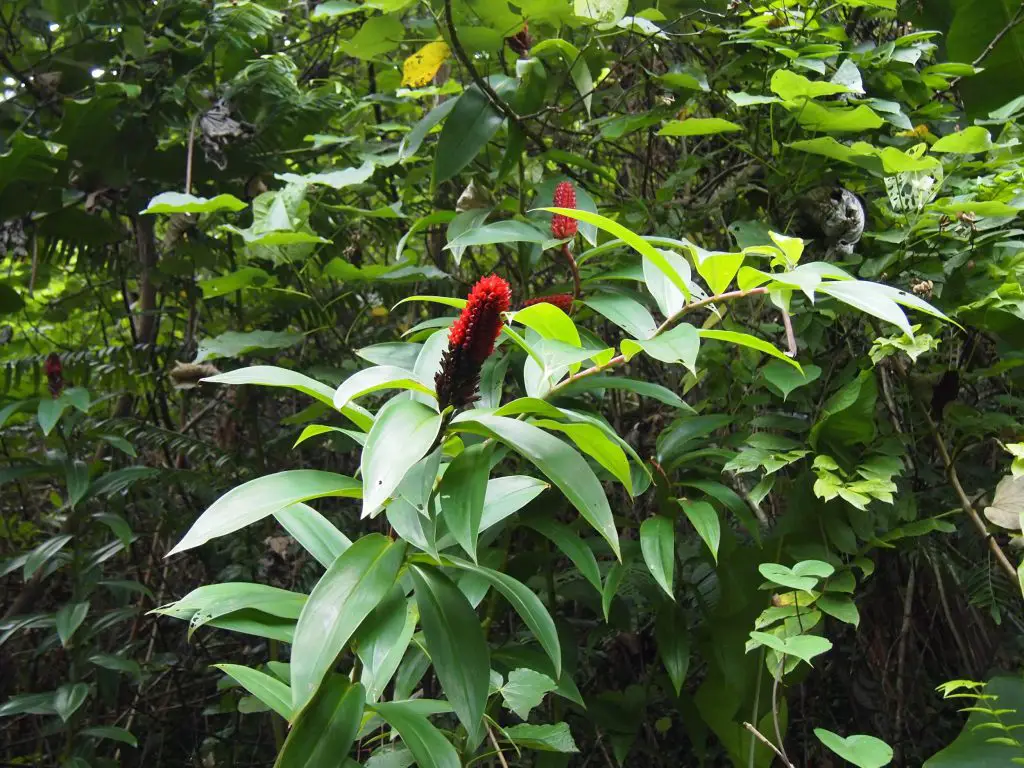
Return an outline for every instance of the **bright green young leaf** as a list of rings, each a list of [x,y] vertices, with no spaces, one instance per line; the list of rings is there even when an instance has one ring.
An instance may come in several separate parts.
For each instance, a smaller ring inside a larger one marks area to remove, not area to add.
[[[168,554],[175,554],[201,545],[212,539],[238,530],[269,515],[302,501],[329,496],[358,498],[362,492],[359,482],[343,475],[317,470],[291,470],[255,479],[234,488],[219,499],[198,518],[186,534]]]
[[[648,290],[655,300],[662,315],[667,318],[671,317],[681,311],[685,304],[688,297],[682,293],[653,262],[645,256],[642,260],[644,280]],[[663,249],[657,249],[664,260],[685,283],[689,283],[691,276],[691,269],[689,263],[678,253]]]
[[[713,294],[720,294],[725,292],[743,263],[744,253],[725,253],[709,252],[696,260],[696,270],[707,283]]]
[[[347,54],[356,58],[367,60],[380,56],[397,48],[405,35],[405,28],[397,17],[390,15],[376,15],[368,18],[351,39],[340,43],[339,47]]]
[[[992,148],[991,136],[988,130],[979,126],[971,126],[961,131],[944,136],[937,141],[931,146],[930,151],[938,153],[963,154],[971,154],[983,152]]]
[[[541,336],[548,339],[553,339],[577,347],[581,346],[580,334],[575,324],[562,310],[551,304],[542,302],[530,306],[516,312],[512,319],[516,323],[523,325],[535,331]]]
[[[409,570],[415,585],[415,597],[419,610],[426,647],[446,697],[473,741],[483,727],[483,716],[487,701],[490,664],[488,647],[476,613],[457,586],[441,572],[429,567],[411,566]]]
[[[665,123],[658,135],[663,136],[674,136],[678,137],[711,135],[739,131],[743,130],[742,126],[722,118],[688,118],[681,120],[673,120]]]
[[[766,380],[781,392],[784,400],[788,399],[788,395],[798,388],[812,383],[820,377],[821,369],[815,365],[804,365],[802,372],[797,370],[791,366],[778,361],[773,360],[762,368],[762,374]]]
[[[248,208],[247,204],[230,194],[220,194],[211,199],[175,192],[167,192],[156,195],[140,214],[186,214],[209,213],[223,210],[237,212]]]
[[[675,559],[675,541],[673,520],[657,514],[645,520],[640,526],[640,540],[642,555],[654,579],[670,598],[674,600],[673,579]]]
[[[312,591],[299,617],[292,650],[291,681],[294,712],[300,715],[363,620],[389,593],[403,563],[406,547],[403,541],[394,542],[376,533],[363,536],[334,561]]]
[[[849,92],[849,88],[842,84],[824,81],[813,81],[791,70],[785,69],[779,69],[773,74],[770,83],[770,89],[785,101],[797,101],[801,99],[809,99]]]

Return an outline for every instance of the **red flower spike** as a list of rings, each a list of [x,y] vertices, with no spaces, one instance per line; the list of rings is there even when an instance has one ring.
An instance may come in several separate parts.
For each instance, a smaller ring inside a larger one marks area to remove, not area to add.
[[[64,382],[62,374],[62,365],[60,357],[57,353],[53,352],[47,358],[44,364],[44,372],[47,378],[48,387],[52,397],[57,398],[61,393],[64,387]]]
[[[554,214],[551,223],[552,236],[557,239],[563,239],[576,236],[578,229],[578,221],[560,214]],[[576,194],[575,189],[571,182],[560,182],[555,189],[553,199],[553,207],[576,209]]]
[[[547,303],[555,306],[568,315],[571,311],[574,300],[572,294],[564,293],[566,294],[558,294],[542,296],[531,299],[524,302],[523,307],[524,308],[541,303]]]
[[[448,349],[443,353],[440,369],[435,377],[435,386],[441,408],[453,405],[460,408],[467,406],[476,400],[481,367],[493,351],[502,326],[501,313],[508,311],[511,305],[511,290],[508,282],[494,274],[479,280],[473,287],[461,315],[450,328]]]

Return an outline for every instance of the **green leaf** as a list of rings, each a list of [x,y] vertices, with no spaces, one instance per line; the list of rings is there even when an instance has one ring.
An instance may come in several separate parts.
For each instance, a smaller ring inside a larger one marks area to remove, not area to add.
[[[310,20],[317,21],[327,18],[332,18],[358,12],[364,11],[364,6],[347,0],[326,0],[316,6],[310,15]]]
[[[32,694],[21,694],[15,695],[0,705],[0,717],[8,717],[23,714],[55,715],[56,711],[54,707],[56,692],[47,692]]]
[[[548,611],[535,593],[519,581],[507,574],[467,562],[450,556],[446,561],[461,569],[480,577],[503,594],[510,604],[530,629],[551,660],[556,677],[561,676],[561,651],[555,624]]]
[[[450,463],[442,478],[437,495],[443,510],[443,518],[448,529],[465,552],[476,562],[477,540],[484,508],[490,468],[491,446],[484,444],[469,446]]]
[[[673,316],[680,312],[685,305],[687,298],[648,257],[642,257],[642,262],[644,281],[648,290],[655,300],[662,315],[668,318]],[[658,249],[664,260],[683,281],[688,284],[691,279],[691,269],[689,263],[679,254],[673,251]]]
[[[341,43],[337,46],[347,54],[356,58],[367,60],[375,58],[391,51],[398,47],[405,36],[405,29],[398,17],[390,15],[376,15],[367,19],[352,38]]]
[[[255,384],[273,387],[287,387],[304,393],[333,408],[334,389],[300,373],[275,366],[252,366],[202,379],[206,382],[226,384]],[[368,430],[373,422],[373,416],[361,407],[349,405],[341,412],[362,430]]]
[[[434,443],[441,426],[441,417],[437,412],[418,402],[408,400],[392,399],[381,409],[369,433],[361,458],[361,469],[363,480],[363,496],[362,517],[375,516],[394,493],[409,470],[426,455]]]
[[[802,75],[786,69],[779,69],[773,75],[770,82],[770,89],[786,101],[796,101],[800,99],[809,99],[849,92],[851,90],[845,85],[824,81],[812,81]]]
[[[534,426],[509,418],[468,411],[453,419],[453,427],[465,429],[471,425],[482,427],[484,432],[504,442],[533,463],[560,489],[581,514],[608,542],[616,556],[620,557],[618,537],[609,505],[600,482],[582,457],[565,443]]]
[[[884,120],[868,106],[863,104],[856,107],[826,107],[815,102],[809,102],[795,106],[797,120],[802,127],[809,130],[825,132],[864,132],[879,128],[884,124]]]
[[[469,164],[494,136],[505,120],[505,116],[494,108],[485,94],[475,84],[468,87],[458,98],[442,129],[436,148],[434,170],[434,184],[436,185],[453,177]],[[514,79],[501,76],[490,78],[490,84],[499,97],[508,98],[515,91],[516,83]]]
[[[53,708],[62,721],[66,723],[85,701],[91,690],[86,683],[73,683],[68,683],[58,688],[53,697]]]
[[[224,210],[235,212],[243,210],[248,207],[246,203],[229,194],[221,194],[211,199],[175,192],[164,192],[152,198],[141,214],[208,213]]]
[[[690,292],[685,282],[672,265],[661,253],[642,237],[623,226],[599,214],[575,209],[548,207],[541,210],[559,214],[595,225],[600,229],[615,237],[620,239],[642,255],[650,260],[655,267],[661,271],[676,288],[689,300]]]
[[[748,334],[730,331],[703,330],[702,328],[699,332],[700,337],[709,339],[718,340],[751,348],[770,355],[785,362],[798,370],[802,370],[801,366],[794,360],[790,358],[772,344],[763,340]]]
[[[713,294],[719,294],[724,293],[736,275],[743,263],[745,257],[743,253],[730,253],[706,252],[702,254],[698,251],[699,256],[696,261],[696,269],[707,283]]]
[[[542,57],[549,51],[555,51],[570,70],[570,76],[589,116],[591,115],[593,94],[595,86],[586,58],[578,48],[562,38],[551,38],[539,42],[534,46],[531,52],[534,56]],[[524,8],[526,15],[533,19],[534,14]],[[550,4],[544,3],[550,8]]]
[[[579,379],[559,388],[557,394],[566,397],[589,391],[608,389],[619,389],[631,391],[641,396],[650,398],[681,410],[692,412],[692,408],[688,405],[676,394],[670,390],[660,385],[640,380],[604,375],[591,375]]]
[[[287,720],[291,719],[293,713],[291,703],[292,698],[290,689],[284,682],[266,673],[241,665],[224,663],[212,665],[231,677],[247,691]]]
[[[641,351],[656,359],[666,363],[681,363],[692,372],[696,372],[696,360],[700,345],[700,334],[696,328],[688,324],[682,324],[650,339],[637,341],[628,339],[622,342],[621,347],[627,361]]]
[[[819,285],[819,291],[873,316],[895,325],[913,339],[913,329],[905,314],[895,301],[883,292],[878,290],[878,284],[862,281],[831,281]]]
[[[262,584],[239,582],[224,582],[199,587],[181,599],[154,609],[153,613],[170,616],[189,621],[189,637],[199,628],[207,624],[217,626],[217,622],[223,617],[246,611],[252,619],[258,614],[294,621],[300,614],[307,599],[306,595]]]
[[[654,335],[657,325],[650,313],[643,305],[624,295],[607,293],[588,294],[587,299],[582,302],[633,336],[639,339],[647,339]]]
[[[378,714],[399,733],[404,743],[412,753],[418,766],[422,768],[462,768],[462,763],[457,752],[445,736],[422,715],[416,710],[414,701],[396,701],[388,703],[378,703],[370,708]],[[487,676],[485,672],[484,681],[486,688]]]
[[[392,542],[386,537],[376,533],[366,535],[355,542],[330,566],[312,591],[298,619],[292,651],[291,680],[294,712],[301,713],[361,623],[391,590],[404,560],[406,545],[403,541]]]
[[[674,600],[673,578],[675,559],[675,541],[673,521],[666,517],[657,515],[644,521],[640,528],[640,541],[642,555],[654,579],[670,598]]]
[[[198,363],[217,358],[238,358],[258,350],[281,349],[293,346],[303,340],[304,335],[300,333],[288,332],[256,331],[244,333],[229,331],[212,338],[202,339],[199,343],[195,362]]]
[[[839,620],[857,627],[860,620],[859,612],[851,597],[846,595],[830,594],[824,594],[815,602],[815,606],[823,612]]]
[[[796,389],[814,382],[820,377],[821,369],[816,365],[805,365],[802,372],[795,370],[792,366],[783,364],[782,362],[773,360],[762,368],[762,374],[764,378],[781,392],[785,401],[792,392]]]
[[[965,154],[972,154],[987,151],[993,147],[989,131],[979,126],[970,126],[964,130],[944,136],[937,141],[931,146],[930,151],[938,153]]]
[[[372,176],[375,169],[375,164],[366,160],[360,167],[353,167],[325,172],[302,175],[290,173],[275,174],[275,178],[290,184],[323,185],[338,190],[346,187],[364,183]]]
[[[682,612],[675,603],[666,604],[658,611],[655,626],[655,637],[660,657],[675,691],[678,696],[685,681],[690,662],[690,642],[689,631]]]
[[[621,446],[614,442],[597,426],[587,423],[568,423],[558,422],[547,419],[538,419],[532,424],[550,431],[557,431],[566,434],[581,451],[590,456],[617,479],[626,489],[629,494],[633,496],[633,488],[628,459]]]
[[[85,619],[90,607],[90,602],[66,603],[59,608],[56,615],[56,628],[62,647],[67,648],[73,635]]]
[[[371,702],[377,702],[397,670],[411,642],[418,620],[418,613],[414,601],[408,600],[401,584],[396,584],[386,599],[374,609],[358,630],[355,641],[358,655],[363,664],[361,680],[366,689],[366,699]]]
[[[334,395],[334,406],[339,410],[343,409],[350,401],[368,394],[386,389],[411,389],[436,398],[432,385],[422,381],[405,369],[387,365],[381,365],[359,371],[348,378],[339,386]]]
[[[527,520],[526,524],[547,538],[565,555],[572,561],[582,575],[600,594],[603,590],[600,573],[597,561],[591,548],[568,526],[551,519],[537,516]]]
[[[720,118],[687,118],[682,120],[672,120],[667,122],[657,134],[661,136],[695,136],[712,135],[744,130],[741,126],[731,121]]]
[[[841,758],[861,768],[882,768],[890,763],[893,758],[893,750],[883,741],[872,736],[859,734],[844,738],[828,730],[821,728],[814,728],[814,734],[822,743]]]
[[[578,329],[570,317],[557,307],[548,303],[542,302],[525,308],[516,312],[511,320],[532,329],[544,338],[556,340],[578,348],[582,345]]]
[[[324,682],[317,694],[295,722],[275,763],[275,768],[335,768],[343,763],[360,730],[365,702],[365,693],[362,685],[350,682],[340,675],[332,675]]]
[[[328,520],[316,510],[303,503],[297,503],[275,512],[274,516],[291,536],[325,568],[329,567],[338,557],[351,546],[351,540],[340,531]]]
[[[813,658],[826,652],[832,648],[832,644],[828,639],[813,635],[798,635],[782,639],[774,635],[762,632],[752,631],[750,635],[751,640],[758,645],[765,645],[780,654],[797,657],[809,664]]]
[[[530,711],[541,704],[545,695],[558,687],[556,681],[543,674],[527,668],[520,668],[510,672],[506,683],[501,689],[501,693],[505,706],[511,710],[523,720],[528,720]]]
[[[500,243],[522,242],[543,243],[550,239],[550,235],[527,223],[515,220],[503,220],[476,227],[461,234],[454,240],[450,240],[445,247],[452,250],[459,248]]]
[[[68,533],[48,539],[35,547],[24,561],[23,570],[23,577],[26,581],[33,576],[36,571],[44,565],[66,545],[74,537]]]
[[[774,583],[795,590],[800,590],[809,593],[816,587],[819,579],[829,577],[834,571],[833,567],[821,561],[808,560],[800,562],[792,568],[775,563],[763,563],[758,566],[758,570],[765,578]]]
[[[299,502],[329,496],[357,498],[362,494],[360,484],[348,476],[317,470],[289,470],[249,481],[233,489],[220,498],[200,516],[181,540],[168,554],[175,554],[202,545],[211,539],[231,533]]]
[[[626,15],[628,8],[628,0],[573,0],[573,12],[577,17],[586,18],[598,23],[606,28],[615,24]]]
[[[487,701],[490,664],[488,647],[476,613],[459,588],[446,576],[438,570],[423,566],[413,565],[408,569],[415,585],[414,592],[420,615],[426,647],[446,697],[465,728],[471,743],[477,738],[483,726],[483,716]],[[415,755],[416,750],[409,744]]]
[[[38,406],[37,417],[38,423],[44,434],[48,436],[63,414],[69,404],[65,399],[41,399]]]
[[[721,536],[720,523],[717,512],[711,504],[703,501],[691,502],[680,498],[679,503],[688,519],[710,550],[717,565],[718,559],[718,549]]]
[[[136,737],[129,731],[123,728],[112,726],[94,726],[85,728],[78,732],[78,735],[100,739],[106,739],[120,742],[131,746],[137,748],[138,745]]]
[[[575,753],[579,751],[573,739],[568,724],[561,722],[556,724],[544,725],[520,724],[504,729],[504,734],[512,743],[521,748],[543,751],[566,753]]]
[[[605,621],[608,622],[612,603],[617,592],[618,588],[627,572],[626,566],[621,561],[613,564],[607,572],[601,597],[602,607],[602,611]]]

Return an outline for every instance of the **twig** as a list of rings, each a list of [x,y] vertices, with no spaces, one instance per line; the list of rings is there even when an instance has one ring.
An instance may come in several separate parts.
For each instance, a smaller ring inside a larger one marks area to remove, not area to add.
[[[193,119],[191,123],[189,134],[187,150],[185,185],[185,195],[191,195],[195,133],[197,125],[200,116],[198,113]]]
[[[485,722],[486,729],[491,743],[496,752],[498,759],[501,764],[502,768],[510,768],[496,739],[490,724]]]
[[[778,668],[774,677],[772,692],[772,710],[773,724],[778,742],[778,753],[786,765],[793,766],[786,753],[779,720],[778,693],[779,685],[782,677],[785,664],[785,656],[779,660]]]
[[[791,317],[788,311],[782,308],[781,313],[786,336],[787,346],[787,355],[791,358],[795,358],[797,354],[797,346],[793,327]]]
[[[904,677],[907,642],[910,632],[911,615],[913,604],[913,599],[916,583],[916,564],[912,564],[906,587],[906,593],[904,597],[903,613],[897,658],[896,701],[896,710],[892,737],[891,741],[896,745],[897,756],[896,764],[900,764],[898,757],[901,750],[900,741],[900,735],[903,727]]]
[[[972,62],[972,66],[976,67],[989,56],[1006,35],[1016,26],[1024,20],[1024,2],[1022,2],[1014,15],[1004,27]],[[949,87],[954,88],[964,76],[954,78],[950,83]]]
[[[748,722],[744,722],[743,725],[749,731],[760,741],[771,749],[784,763],[787,768],[795,768],[778,748],[767,738],[756,729],[753,725]]]

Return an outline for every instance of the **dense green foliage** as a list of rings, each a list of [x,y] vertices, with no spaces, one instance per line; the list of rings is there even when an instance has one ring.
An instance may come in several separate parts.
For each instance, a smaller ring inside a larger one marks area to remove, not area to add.
[[[1010,0],[698,2],[690,0],[137,0],[14,0],[0,5],[0,561],[4,596],[0,635],[0,749],[8,765],[545,766],[1004,765],[1024,762],[1020,535],[1024,500],[1024,231],[1015,224],[1023,207],[1024,9]]]

